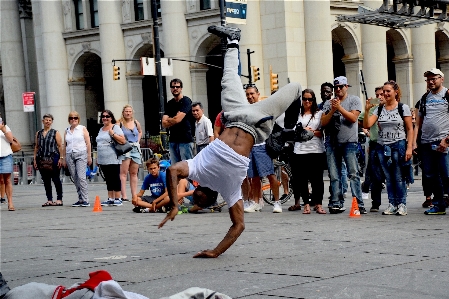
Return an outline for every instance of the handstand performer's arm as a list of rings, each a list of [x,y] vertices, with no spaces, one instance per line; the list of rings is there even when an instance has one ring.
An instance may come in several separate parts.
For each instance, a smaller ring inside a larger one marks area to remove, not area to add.
[[[215,249],[211,250],[205,250],[198,253],[193,258],[216,258],[227,250],[237,239],[243,231],[245,227],[244,220],[243,201],[239,199],[239,201],[229,208],[229,212],[232,223],[233,223],[223,240],[219,243]]]
[[[172,208],[171,210],[164,219],[159,225],[158,228],[160,228],[169,220],[173,221],[178,212],[178,199],[177,188],[179,180],[188,176],[189,169],[188,171],[188,165],[186,161],[181,161],[169,167],[166,171],[166,179],[168,195],[170,199]]]

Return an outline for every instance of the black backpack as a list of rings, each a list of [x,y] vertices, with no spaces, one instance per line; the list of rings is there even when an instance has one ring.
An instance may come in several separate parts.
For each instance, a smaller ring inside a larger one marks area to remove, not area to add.
[[[403,111],[404,113],[403,108],[403,103],[399,102],[398,105],[398,112],[402,120],[404,120]],[[384,105],[379,105],[378,107],[377,114],[378,118],[380,117],[382,110],[382,109]]]
[[[420,114],[421,112],[422,116],[425,116],[426,114],[426,101],[427,97],[430,92],[431,91],[427,91],[422,97],[420,101],[419,110]],[[446,93],[444,97],[444,98],[448,103],[448,114],[449,112],[449,89],[447,89]]]

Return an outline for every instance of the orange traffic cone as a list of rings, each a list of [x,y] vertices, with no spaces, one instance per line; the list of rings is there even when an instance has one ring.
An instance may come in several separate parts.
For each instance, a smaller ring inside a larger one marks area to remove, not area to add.
[[[352,204],[349,215],[349,217],[354,218],[359,218],[361,216],[360,213],[356,197],[353,197]]]
[[[102,212],[102,207],[101,205],[99,196],[97,194],[94,205],[93,212]]]

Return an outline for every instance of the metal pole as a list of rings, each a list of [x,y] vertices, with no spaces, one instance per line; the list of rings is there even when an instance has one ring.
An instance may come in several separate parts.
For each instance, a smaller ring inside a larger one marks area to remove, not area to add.
[[[226,26],[225,8],[224,1],[226,0],[219,0],[220,13],[221,25],[222,26]],[[224,60],[224,58],[226,51],[227,40],[225,38],[221,38],[221,44],[222,56]]]
[[[156,70],[157,79],[158,95],[160,107],[160,130],[162,130],[162,118],[164,114],[165,110],[164,106],[163,87],[162,75],[161,66],[160,43],[159,36],[159,30],[157,10],[157,5],[156,0],[151,0],[151,7],[153,23],[153,28],[154,54],[155,58]]]

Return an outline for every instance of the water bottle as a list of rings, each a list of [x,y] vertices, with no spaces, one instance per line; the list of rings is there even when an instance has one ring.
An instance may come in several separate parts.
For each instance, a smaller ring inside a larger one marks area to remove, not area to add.
[[[435,150],[436,151],[439,146],[440,145],[432,144],[431,146],[432,150]],[[444,153],[446,153],[446,155],[449,151],[449,147],[445,149]]]

